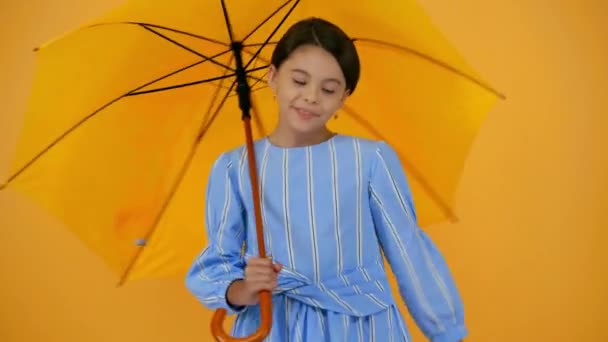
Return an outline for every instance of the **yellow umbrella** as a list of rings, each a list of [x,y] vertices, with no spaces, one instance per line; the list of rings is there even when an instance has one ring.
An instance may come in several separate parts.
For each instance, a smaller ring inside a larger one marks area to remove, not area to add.
[[[468,150],[488,110],[501,95],[485,84],[441,34],[414,1],[314,0],[251,1],[189,0],[160,1],[132,0],[98,19],[37,49],[37,66],[32,93],[9,179],[0,189],[11,187],[27,195],[58,218],[119,275],[121,284],[134,279],[184,274],[204,243],[204,188],[211,164],[220,153],[267,134],[276,121],[276,109],[264,77],[275,42],[293,22],[315,15],[336,23],[354,38],[361,59],[362,73],[358,89],[331,124],[333,131],[387,141],[397,150],[409,175],[421,225],[456,218],[450,207]],[[249,127],[249,101],[254,108]]]

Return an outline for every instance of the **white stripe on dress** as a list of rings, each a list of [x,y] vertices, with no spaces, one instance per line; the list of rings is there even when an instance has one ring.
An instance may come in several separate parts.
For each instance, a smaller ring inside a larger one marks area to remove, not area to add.
[[[306,150],[307,180],[308,194],[308,206],[311,237],[313,257],[313,274],[315,283],[320,283],[319,254],[317,237],[316,226],[316,217],[314,207],[314,190],[315,192],[313,181],[313,163],[311,155],[311,150],[309,146]]]
[[[284,221],[287,240],[288,246],[287,255],[288,253],[289,266],[291,269],[295,269],[295,263],[293,253],[293,242],[291,234],[290,218],[289,211],[290,211],[289,204],[289,196],[288,173],[288,152],[286,148],[283,152],[283,199]]]
[[[357,258],[358,266],[363,266],[363,258],[362,223],[362,196],[363,192],[362,185],[362,178],[361,155],[360,145],[358,139],[353,139],[355,151],[356,171],[356,179],[357,189],[356,193],[357,197],[356,206],[356,216],[357,248]]]
[[[336,160],[336,153],[335,146],[333,140],[330,140],[329,146],[330,148],[331,164],[332,182],[333,196],[334,218],[337,254],[337,273],[348,286],[348,279],[344,276],[343,272],[344,268],[343,259],[342,253],[343,253],[341,237],[340,233],[341,229],[339,206],[338,177],[337,175],[338,171],[338,166]]]
[[[268,142],[265,146],[264,151],[262,156],[260,184],[259,183],[260,193],[260,205],[262,214],[262,218],[264,229],[264,235],[267,241],[267,251],[269,256],[273,256],[272,245],[272,240],[271,229],[269,229],[268,224],[266,212],[264,204],[265,192],[264,192],[266,181],[266,174],[268,158],[269,145]]]

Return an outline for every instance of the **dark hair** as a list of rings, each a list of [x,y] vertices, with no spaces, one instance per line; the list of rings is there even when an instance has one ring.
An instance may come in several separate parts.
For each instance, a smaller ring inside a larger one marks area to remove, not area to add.
[[[358,82],[360,74],[360,64],[359,57],[353,42],[338,26],[320,18],[314,17],[297,22],[290,27],[278,42],[276,46],[271,59],[271,63],[278,69],[294,50],[304,45],[314,45],[322,48],[334,56],[340,66],[346,81],[346,87],[352,95]]]

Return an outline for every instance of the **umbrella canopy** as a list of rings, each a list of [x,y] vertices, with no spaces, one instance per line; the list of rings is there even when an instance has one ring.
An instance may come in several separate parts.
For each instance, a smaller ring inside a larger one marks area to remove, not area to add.
[[[58,218],[119,275],[122,280],[183,274],[205,243],[204,229],[205,185],[212,161],[222,152],[245,143],[237,88],[238,65],[242,63],[251,92],[253,139],[267,135],[277,121],[277,111],[265,78],[274,43],[293,22],[315,15],[336,23],[354,39],[361,58],[362,70],[359,86],[335,120],[330,121],[332,131],[383,140],[391,144],[398,152],[410,179],[421,225],[456,218],[451,209],[453,197],[468,150],[488,110],[501,95],[487,86],[433,25],[414,1],[325,1],[179,0],[169,1],[137,0],[128,2],[96,20],[37,49],[37,67],[31,95],[10,176],[2,188],[13,188],[27,195]]]

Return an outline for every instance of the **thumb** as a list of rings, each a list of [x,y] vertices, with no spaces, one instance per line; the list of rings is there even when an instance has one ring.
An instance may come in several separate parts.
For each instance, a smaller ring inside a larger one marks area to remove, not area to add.
[[[274,262],[273,267],[275,271],[276,272],[280,272],[282,270],[283,266],[283,265],[279,263],[275,263]]]

